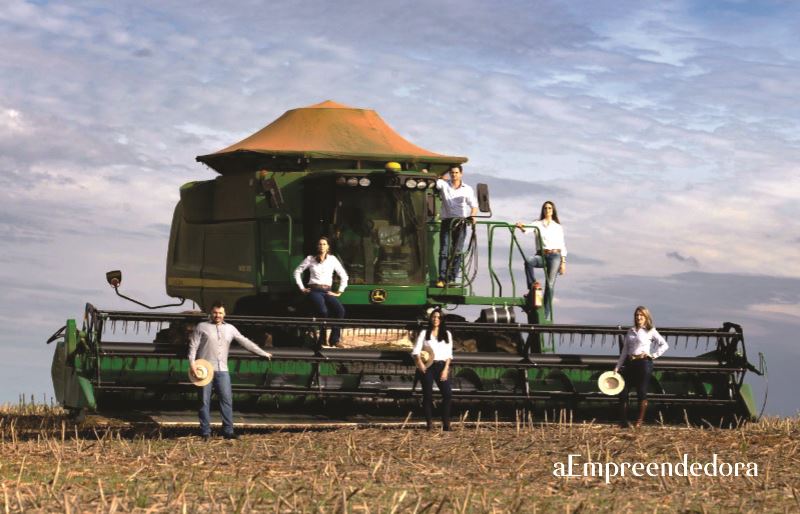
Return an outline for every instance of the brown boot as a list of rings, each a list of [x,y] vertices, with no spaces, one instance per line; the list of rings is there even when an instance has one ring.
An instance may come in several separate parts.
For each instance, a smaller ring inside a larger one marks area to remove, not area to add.
[[[636,427],[640,427],[642,424],[644,420],[647,407],[648,403],[648,400],[642,400],[640,403],[640,408],[639,415],[637,421],[635,425]]]

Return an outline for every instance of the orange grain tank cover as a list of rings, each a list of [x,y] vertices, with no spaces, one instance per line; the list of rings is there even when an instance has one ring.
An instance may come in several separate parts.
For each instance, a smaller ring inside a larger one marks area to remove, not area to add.
[[[466,163],[466,158],[435,153],[413,144],[396,133],[374,110],[349,107],[329,100],[315,105],[290,110],[264,128],[235,144],[211,154],[198,156],[197,160],[210,166],[223,174],[235,171],[234,160],[229,159],[237,154],[252,152],[277,155],[295,154],[312,158],[373,159],[391,161],[419,161],[443,163]]]

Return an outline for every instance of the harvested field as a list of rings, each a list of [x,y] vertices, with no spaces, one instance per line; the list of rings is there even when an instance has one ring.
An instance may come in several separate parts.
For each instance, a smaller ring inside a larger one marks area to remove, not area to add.
[[[76,512],[219,512],[492,512],[581,511],[652,512],[784,512],[800,510],[800,418],[767,420],[735,429],[653,426],[626,431],[609,425],[557,423],[455,424],[455,432],[428,432],[414,428],[247,432],[237,441],[214,439],[207,443],[185,431],[135,430],[125,426],[71,425],[56,408],[23,406],[0,408],[0,507],[5,512],[55,511]],[[634,475],[557,477],[553,473],[558,462],[566,465],[569,454],[577,455],[572,474],[582,474],[583,463],[590,460],[601,463],[680,463],[684,458],[710,467],[716,453],[718,475],[737,462],[756,464],[757,476],[716,476],[662,476]]]

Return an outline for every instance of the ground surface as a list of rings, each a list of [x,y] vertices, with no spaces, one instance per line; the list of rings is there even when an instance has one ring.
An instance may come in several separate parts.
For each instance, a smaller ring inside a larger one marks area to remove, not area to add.
[[[59,511],[72,512],[250,512],[569,512],[588,511],[643,512],[797,512],[800,508],[800,419],[770,419],[736,429],[649,426],[636,430],[623,430],[606,424],[533,423],[456,425],[454,432],[428,432],[415,428],[339,429],[247,432],[236,442],[217,438],[206,443],[185,430],[147,428],[138,430],[94,424],[72,425],[55,409],[19,406],[0,408],[0,508],[5,512]],[[711,464],[716,453],[718,475],[737,462],[757,465],[757,476],[747,476],[742,466],[739,476],[661,476],[635,475],[629,469],[625,476],[553,476],[559,462],[567,469],[568,454],[575,454],[573,474],[583,475],[583,463],[592,459],[610,470],[623,463],[681,463],[685,453],[689,463]]]

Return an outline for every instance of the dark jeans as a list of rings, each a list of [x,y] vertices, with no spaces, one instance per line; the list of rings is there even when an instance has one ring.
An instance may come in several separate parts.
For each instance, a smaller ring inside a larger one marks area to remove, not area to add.
[[[329,295],[327,290],[319,289],[315,289],[312,287],[309,296],[311,302],[317,315],[324,318],[332,317],[340,319],[345,317],[345,309],[336,296]],[[335,327],[331,329],[330,345],[334,345],[338,343],[340,338],[340,327]],[[324,344],[326,337],[326,331],[324,326],[320,326],[318,344]]]
[[[223,426],[223,433],[229,435],[234,434],[233,419],[232,392],[230,376],[228,372],[219,372],[215,371],[211,382],[203,387],[200,393],[202,403],[199,412],[200,429],[202,435],[211,435],[210,418],[210,409],[212,389],[217,393]]]
[[[653,361],[649,359],[632,360],[628,359],[622,368],[621,373],[625,381],[625,386],[619,397],[621,402],[627,402],[629,397],[629,391],[632,387],[636,388],[638,401],[647,400],[647,393],[653,369]]]
[[[544,294],[545,317],[550,319],[554,287],[560,266],[562,256],[558,253],[551,253],[543,256],[537,254],[526,260],[525,265],[525,270],[528,289],[529,291],[532,285],[535,281],[535,268],[544,268],[545,261],[547,266],[546,280]]]
[[[446,218],[441,221],[440,236],[439,269],[439,280],[450,282],[454,281],[461,266],[462,255],[467,229],[468,223],[465,218]]]
[[[440,377],[445,365],[445,361],[434,361],[432,365],[427,368],[424,374],[417,370],[418,376],[421,376],[421,380],[423,392],[423,403],[426,420],[429,426],[432,424],[433,394],[433,382],[435,381],[442,395],[442,421],[444,430],[448,430],[450,426],[450,413],[452,397],[452,391],[449,378],[443,382]]]

